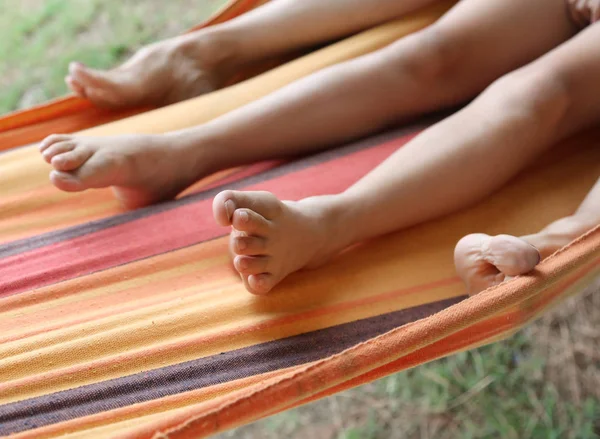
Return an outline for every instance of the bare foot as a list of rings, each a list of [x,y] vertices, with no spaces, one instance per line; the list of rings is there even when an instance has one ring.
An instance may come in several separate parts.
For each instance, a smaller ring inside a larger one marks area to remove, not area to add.
[[[107,137],[81,137],[69,135],[51,135],[41,142],[39,148],[44,159],[55,168],[50,175],[51,182],[62,191],[75,192],[93,188],[100,188],[112,186],[116,196],[126,208],[137,208],[159,201],[172,198],[199,178],[204,173],[198,168],[203,164],[186,152],[168,135],[130,135]]]
[[[457,272],[465,283],[469,294],[476,294],[491,286],[496,285],[512,277],[530,272],[540,261],[540,254],[537,249],[523,239],[508,235],[500,235],[492,237],[485,234],[471,234],[461,239],[456,246],[454,258]]]
[[[189,36],[182,36],[163,41],[143,48],[124,64],[114,69],[105,71],[93,69],[77,62],[70,63],[69,73],[65,80],[73,92],[82,97],[91,100],[95,105],[116,108],[140,105],[162,105],[169,104],[210,92],[221,86],[223,79],[217,64],[217,55],[198,38],[193,39]]]
[[[344,239],[339,236],[341,228],[337,226],[337,217],[332,197],[313,197],[296,202],[280,201],[270,192],[242,192],[229,190],[220,193],[214,198],[213,213],[218,224],[224,226],[232,226],[233,230],[230,236],[230,248],[233,258],[234,267],[240,274],[248,291],[254,294],[266,294],[289,274],[303,268],[314,268],[320,266],[345,247]]]
[[[574,23],[581,29],[600,20],[600,0],[567,0],[567,8],[570,16]]]

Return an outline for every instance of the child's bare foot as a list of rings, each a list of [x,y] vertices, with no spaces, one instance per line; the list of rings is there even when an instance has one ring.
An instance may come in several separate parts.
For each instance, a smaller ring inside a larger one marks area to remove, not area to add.
[[[223,226],[232,226],[230,245],[235,269],[239,272],[248,291],[255,294],[266,294],[276,285],[289,274],[303,268],[314,268],[321,265],[346,246],[344,238],[340,236],[335,205],[332,201],[333,197],[314,197],[295,202],[280,201],[270,192],[241,192],[228,190],[217,195],[213,204],[213,212],[217,223]]]
[[[69,67],[69,75],[64,79],[73,92],[92,101],[95,105],[115,108],[139,105],[163,105],[176,102],[210,92],[221,86],[223,81],[217,67],[216,54],[198,39],[192,40],[188,35],[163,41],[141,49],[129,61],[114,69],[105,71],[92,69],[78,62],[71,63]]]
[[[82,191],[91,188],[100,188],[112,186],[116,196],[126,208],[136,208],[173,197],[198,179],[203,173],[199,168],[203,164],[182,151],[180,146],[168,135],[130,135],[107,137],[81,137],[69,135],[50,135],[38,146],[44,159],[55,168],[50,175],[52,183],[59,189],[70,192]]]
[[[469,294],[475,294],[491,286],[496,285],[512,277],[529,272],[540,262],[540,254],[536,248],[522,239],[508,235],[500,235],[492,237],[485,234],[471,234],[461,239],[455,249],[455,263],[457,272],[465,283]]]

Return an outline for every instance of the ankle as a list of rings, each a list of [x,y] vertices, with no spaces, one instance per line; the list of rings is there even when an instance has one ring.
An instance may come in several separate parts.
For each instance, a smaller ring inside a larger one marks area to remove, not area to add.
[[[573,215],[559,220],[552,223],[539,232],[534,234],[522,237],[526,241],[538,249],[542,258],[543,259],[549,256],[553,253],[571,242],[596,226],[597,222],[592,218],[587,217],[584,215]]]
[[[325,195],[312,197],[304,199],[299,203],[309,203],[318,210],[318,219],[325,232],[325,236],[327,252],[338,252],[356,243],[355,229],[352,215],[348,215],[351,210],[343,196],[338,195]]]
[[[178,166],[181,171],[182,177],[191,181],[196,181],[213,173],[223,169],[219,162],[219,154],[214,152],[216,148],[204,134],[198,129],[184,130],[166,133],[161,135],[163,144],[168,153],[167,160],[173,160]]]
[[[213,72],[219,87],[223,86],[240,67],[240,59],[235,38],[225,29],[221,29],[220,25],[196,31],[182,36],[178,38],[177,46],[187,58],[201,62],[200,68]]]

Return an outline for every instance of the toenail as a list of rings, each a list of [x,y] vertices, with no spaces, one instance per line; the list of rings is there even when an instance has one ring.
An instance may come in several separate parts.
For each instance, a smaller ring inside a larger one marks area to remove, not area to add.
[[[79,183],[79,180],[75,177],[67,173],[62,172],[59,174],[56,174],[55,171],[52,172],[55,173],[55,176],[58,175],[61,180],[70,182],[75,183]]]
[[[241,269],[247,269],[248,267],[248,261],[246,259],[240,258],[238,260],[238,264]]]
[[[247,246],[246,242],[242,240],[237,240],[236,244],[239,251],[240,250],[244,250]]]
[[[228,200],[224,203],[228,218],[229,219],[231,220],[234,212],[235,210],[235,205],[233,201],[232,200]]]
[[[246,223],[247,222],[249,221],[249,216],[247,212],[246,211],[243,211],[239,212],[239,217],[241,221]]]

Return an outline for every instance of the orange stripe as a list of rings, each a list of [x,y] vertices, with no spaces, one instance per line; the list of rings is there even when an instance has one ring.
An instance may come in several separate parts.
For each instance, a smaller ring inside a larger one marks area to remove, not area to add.
[[[374,380],[398,371],[412,367],[422,363],[425,356],[428,361],[462,350],[464,342],[467,341],[469,346],[499,335],[505,334],[511,330],[512,325],[500,318],[498,324],[490,325],[486,328],[481,328],[476,325],[466,330],[451,336],[441,342],[428,346],[422,350],[372,371],[357,378],[346,382],[341,385],[328,390],[291,406],[285,407],[284,410],[311,402],[324,397]],[[195,412],[208,410],[211,406],[215,408],[227,398],[219,398],[219,400],[202,404],[190,405],[186,411],[168,419],[174,424],[182,423],[188,420]],[[157,430],[157,424],[142,425],[135,432],[127,434],[124,438],[133,439],[150,437],[154,435]],[[281,373],[274,373],[270,376],[279,381],[284,374],[296,372],[307,365],[292,368]],[[67,430],[59,427],[60,423],[53,432],[61,433]],[[268,416],[274,414],[281,410],[277,410],[264,415]],[[154,404],[159,404],[162,399],[153,401]],[[38,432],[43,430],[34,430]]]
[[[276,318],[254,324],[238,326],[234,329],[225,329],[216,334],[203,335],[192,337],[176,342],[167,343],[138,351],[119,354],[76,365],[8,381],[0,384],[0,394],[9,399],[35,391],[38,395],[40,390],[64,381],[64,377],[87,377],[80,385],[101,380],[136,372],[129,370],[130,365],[145,364],[145,370],[173,363],[173,353],[177,352],[179,360],[200,358],[199,352],[207,352],[202,356],[226,349],[230,350],[248,345],[249,340],[256,340],[252,344],[263,341],[273,340],[300,333],[301,326],[297,325],[298,322],[329,315],[334,316],[345,310],[387,300],[393,297],[419,293],[446,284],[445,282],[399,290],[393,293],[384,293],[367,300],[350,301],[350,303],[341,303],[293,315]],[[339,323],[337,319],[325,320],[321,318],[319,326],[311,329],[319,329]],[[33,363],[28,366],[28,373],[33,373]],[[372,315],[367,308],[364,318]],[[235,338],[236,344],[231,343]],[[290,327],[284,330],[283,326]],[[212,346],[216,347],[208,350]]]
[[[169,429],[173,422],[154,424],[153,428],[164,432],[165,437],[181,439],[189,437],[200,437],[230,428],[280,408],[305,400],[333,386],[338,386],[367,372],[376,369],[442,340],[471,326],[485,321],[502,309],[513,306],[531,298],[571,272],[581,273],[575,268],[594,264],[600,251],[600,227],[596,229],[543,262],[535,274],[517,278],[510,282],[489,289],[478,295],[451,307],[433,316],[392,331],[327,359],[318,362],[273,384],[251,394],[242,391],[237,399],[229,398],[229,402],[210,412],[202,411],[200,415],[187,419],[184,425],[174,429]],[[420,363],[430,358],[420,358]],[[590,255],[596,255],[590,263]],[[565,264],[565,260],[569,260],[571,264]]]

